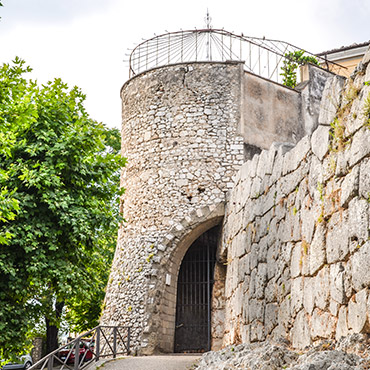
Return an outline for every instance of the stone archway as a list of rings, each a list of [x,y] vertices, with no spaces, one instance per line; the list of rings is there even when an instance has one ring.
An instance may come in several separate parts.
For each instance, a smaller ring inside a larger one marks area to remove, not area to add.
[[[212,295],[214,280],[214,274],[217,248],[220,237],[220,226],[217,225],[203,233],[199,238],[195,240],[186,253],[181,263],[178,277],[177,288],[176,317],[175,337],[174,352],[203,352],[211,350],[211,325]]]
[[[158,336],[159,342],[159,350],[166,352],[174,352],[175,323],[176,315],[177,286],[179,270],[184,257],[189,248],[193,243],[197,239],[204,233],[215,226],[221,224],[224,214],[224,202],[217,205],[204,207],[194,212],[180,223],[174,226],[170,235],[170,240],[167,241],[168,245],[171,245],[172,252],[166,264],[166,273],[164,277],[165,285],[161,302],[160,320],[162,324],[162,329]]]

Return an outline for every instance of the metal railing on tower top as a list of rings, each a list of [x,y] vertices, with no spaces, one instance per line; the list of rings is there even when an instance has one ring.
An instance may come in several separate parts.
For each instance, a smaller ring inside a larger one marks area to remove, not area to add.
[[[285,59],[290,59],[287,55],[303,49],[283,41],[237,35],[222,29],[206,29],[172,32],[156,36],[141,43],[134,48],[130,55],[129,64],[130,78],[140,73],[153,68],[168,65],[187,62],[202,62],[209,61],[217,62],[236,61],[243,62],[245,70],[276,82],[282,83],[281,70]],[[315,56],[320,64],[335,73],[339,73],[340,69],[344,67],[306,51],[304,55]]]

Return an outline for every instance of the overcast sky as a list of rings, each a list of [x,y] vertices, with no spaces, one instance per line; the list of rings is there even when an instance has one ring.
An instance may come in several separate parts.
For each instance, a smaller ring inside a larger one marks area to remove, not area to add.
[[[224,28],[228,31],[251,36],[283,40],[315,53],[354,43],[361,43],[370,39],[370,0],[362,0],[188,0],[129,0],[3,0],[4,7],[0,8],[0,63],[9,62],[16,56],[23,58],[34,70],[32,77],[42,83],[57,77],[61,78],[71,86],[78,85],[87,96],[86,107],[91,117],[112,127],[120,128],[121,110],[119,93],[122,85],[128,78],[128,66],[123,61],[128,50],[144,40],[165,32],[206,27],[204,19],[208,8],[211,16],[213,28]]]

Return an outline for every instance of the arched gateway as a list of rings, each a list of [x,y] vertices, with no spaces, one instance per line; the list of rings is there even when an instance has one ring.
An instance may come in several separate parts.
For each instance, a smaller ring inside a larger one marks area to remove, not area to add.
[[[216,226],[201,235],[191,246],[186,253],[182,261],[178,276],[177,287],[176,312],[175,343],[174,348],[176,352],[203,352],[211,349],[211,303],[212,291],[214,280],[214,269],[216,261],[216,253],[220,230],[220,228]]]

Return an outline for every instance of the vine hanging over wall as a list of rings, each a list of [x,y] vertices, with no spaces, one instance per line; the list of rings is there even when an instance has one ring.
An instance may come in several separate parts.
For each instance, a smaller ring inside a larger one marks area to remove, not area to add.
[[[298,51],[290,52],[285,54],[285,58],[283,63],[281,76],[283,76],[283,84],[288,87],[295,88],[297,84],[297,70],[298,66],[303,64],[310,63],[317,65],[319,65],[318,60],[314,56],[310,56],[304,55],[305,51],[303,49]]]

